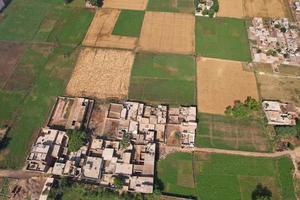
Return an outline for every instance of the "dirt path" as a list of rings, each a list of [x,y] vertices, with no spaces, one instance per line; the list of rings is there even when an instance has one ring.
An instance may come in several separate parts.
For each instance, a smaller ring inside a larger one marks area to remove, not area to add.
[[[33,172],[22,170],[0,170],[0,177],[5,177],[17,179],[25,179],[29,178],[36,177],[46,176],[48,174],[44,174],[39,172]]]

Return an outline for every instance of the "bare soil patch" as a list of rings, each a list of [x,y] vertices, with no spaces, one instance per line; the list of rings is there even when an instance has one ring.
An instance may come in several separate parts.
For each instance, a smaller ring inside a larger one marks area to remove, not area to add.
[[[16,43],[8,42],[0,42],[0,88],[3,88],[8,80],[9,80],[15,69],[17,64],[22,56],[26,46],[25,44]]]
[[[85,37],[84,42],[83,40],[83,45],[87,46],[98,47],[118,48],[125,49],[133,49],[136,47],[137,41],[138,39],[134,37],[112,35],[113,30],[120,13],[120,10],[112,9],[102,9],[97,11]]]
[[[120,9],[137,10],[145,10],[147,6],[148,2],[148,0],[105,0],[103,6],[103,8],[115,8]]]
[[[190,54],[194,54],[195,50],[195,18],[193,15],[180,13],[154,12],[146,12],[143,23],[139,45],[142,51],[146,51],[167,53]]]
[[[197,57],[197,92],[198,110],[201,112],[215,114],[219,114],[223,115],[225,110],[227,106],[234,104],[234,101],[239,100],[244,101],[248,95],[258,100],[258,95],[255,77],[253,73],[244,71],[243,67],[241,62],[224,60],[207,58],[203,58]]]
[[[131,51],[115,50],[96,49],[90,48],[84,48],[81,52],[77,62],[76,66],[66,90],[67,95],[80,96],[85,96],[94,97],[99,99],[112,98],[123,98],[127,96],[129,84],[130,74],[134,59],[134,55]]]

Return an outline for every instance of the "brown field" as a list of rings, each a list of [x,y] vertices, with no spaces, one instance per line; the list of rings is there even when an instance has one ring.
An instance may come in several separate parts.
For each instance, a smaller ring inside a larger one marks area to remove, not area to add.
[[[26,47],[26,45],[22,44],[6,42],[0,42],[0,88],[3,88],[12,75],[15,69],[18,62],[23,54],[24,51]]]
[[[283,102],[293,102],[298,106],[300,106],[300,78],[289,76],[280,76],[272,74],[266,73],[265,74],[261,73],[256,73],[260,95],[262,99],[268,99],[279,100]]]
[[[90,48],[84,48],[81,52],[77,62],[76,66],[66,90],[66,94],[74,96],[86,96],[93,97],[101,99],[110,98],[123,98],[127,96],[129,84],[130,74],[134,59],[134,55],[131,51],[115,50],[96,49]]]
[[[219,4],[220,8],[217,14],[218,17],[227,17],[242,18],[244,17],[243,2],[243,0],[219,0]]]
[[[243,101],[249,96],[258,99],[258,95],[256,83],[254,74],[251,72],[247,72],[243,70],[242,63],[234,61],[222,60],[218,59],[202,58],[197,58],[197,94],[198,110],[201,112],[215,114],[224,114],[226,107],[233,104],[235,100],[239,100]]]
[[[220,17],[232,17],[236,18],[251,17],[268,17],[272,18],[281,17],[286,17],[290,18],[292,16],[291,15],[288,4],[285,0],[229,0],[231,1],[225,0],[219,0],[220,8],[220,9],[217,15]]]
[[[147,6],[148,2],[148,0],[105,0],[103,6],[103,8],[115,8],[120,9],[137,10],[145,10]]]
[[[83,42],[83,45],[87,46],[98,47],[118,48],[125,49],[133,49],[136,47],[137,41],[138,39],[134,37],[130,37],[111,35],[117,20],[120,13],[120,10],[112,9],[102,9],[97,11],[87,33]]]
[[[272,18],[281,17],[290,17],[288,3],[283,1],[286,1],[284,0],[243,0],[245,17],[268,17]]]
[[[160,52],[167,53],[192,54],[195,52],[195,17],[192,15],[180,13],[154,12],[146,12],[141,32],[140,42],[139,44],[142,51]]]

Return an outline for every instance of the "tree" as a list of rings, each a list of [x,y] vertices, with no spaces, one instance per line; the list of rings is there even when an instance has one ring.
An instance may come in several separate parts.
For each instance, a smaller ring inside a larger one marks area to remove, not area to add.
[[[272,194],[271,190],[268,189],[268,187],[264,186],[260,183],[258,183],[255,189],[252,193],[252,200],[271,200]]]
[[[74,152],[74,151],[78,151],[81,147],[85,145],[87,141],[87,136],[85,132],[76,130],[67,130],[67,134],[69,137],[68,147],[69,151]]]
[[[91,5],[93,6],[100,7],[102,3],[102,1],[100,0],[88,0]]]
[[[126,149],[130,144],[130,137],[129,133],[125,132],[124,134],[123,132],[123,137],[121,141],[120,140],[120,145],[122,149]]]
[[[116,177],[115,177],[113,181],[114,185],[117,189],[121,189],[123,186],[125,182],[125,177],[124,177],[120,175]]]

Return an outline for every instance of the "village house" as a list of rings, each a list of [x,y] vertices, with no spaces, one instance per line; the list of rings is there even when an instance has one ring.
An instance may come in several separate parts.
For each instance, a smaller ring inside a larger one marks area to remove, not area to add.
[[[299,43],[298,36],[299,32],[298,31],[297,24],[289,21],[287,18],[277,19],[265,19],[256,17],[252,19],[252,25],[249,27],[248,32],[251,48],[251,52],[254,62],[260,62],[278,65],[281,64],[300,65],[300,60]]]
[[[266,115],[268,122],[268,124],[273,125],[290,125],[288,126],[296,125],[296,120],[299,119],[300,108],[291,103],[283,103],[276,101],[263,101],[262,103],[263,109]]]
[[[47,128],[43,128],[40,132],[38,137],[35,143],[31,147],[29,155],[27,159],[27,169],[30,170],[36,171],[47,172],[49,168],[53,166],[56,161],[62,156],[66,156],[67,152],[68,137],[66,133],[62,131]]]
[[[79,129],[87,127],[91,113],[93,108],[94,100],[92,100],[84,98],[74,97],[75,98],[69,97],[58,97],[49,120],[48,125],[50,128],[54,128],[60,130],[75,129]]]

